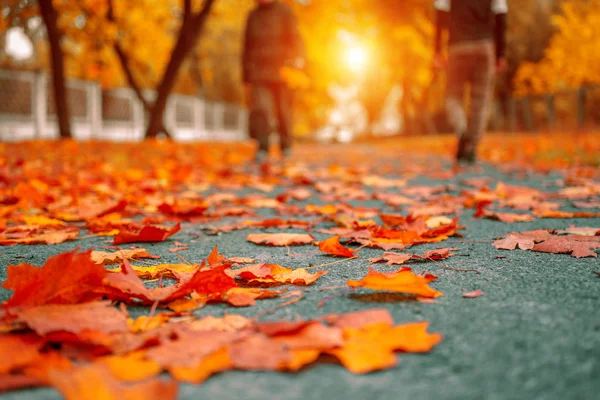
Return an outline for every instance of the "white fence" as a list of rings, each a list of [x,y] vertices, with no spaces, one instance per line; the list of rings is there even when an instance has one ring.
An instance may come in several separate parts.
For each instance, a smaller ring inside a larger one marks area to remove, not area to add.
[[[66,82],[73,135],[78,140],[94,139],[124,141],[134,141],[143,139],[147,120],[147,116],[142,104],[131,89],[123,88],[103,91],[96,82],[70,80]],[[56,118],[51,82],[46,74],[33,72],[20,72],[0,70],[0,141],[17,141],[38,138],[49,139],[58,137]],[[165,125],[177,141],[232,141],[245,140],[247,136],[247,111],[240,106],[217,102],[208,102],[200,98],[173,94],[169,97],[165,117]],[[154,95],[152,91],[143,93],[150,101]]]

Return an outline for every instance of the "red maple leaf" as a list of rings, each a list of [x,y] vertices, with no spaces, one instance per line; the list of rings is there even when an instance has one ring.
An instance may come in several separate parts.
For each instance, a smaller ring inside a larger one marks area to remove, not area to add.
[[[179,222],[178,224],[169,229],[147,225],[139,229],[128,227],[122,230],[114,237],[113,244],[117,245],[129,243],[150,242],[161,242],[167,239],[167,238],[180,231],[181,227]]]
[[[32,306],[50,304],[76,304],[90,297],[93,291],[102,285],[103,280],[107,273],[103,266],[93,262],[90,251],[79,253],[75,251],[60,254],[49,258],[41,268],[25,263],[14,266],[10,265],[7,270],[8,277],[2,286],[6,289],[13,290],[13,295],[4,305],[5,307],[24,306]]]

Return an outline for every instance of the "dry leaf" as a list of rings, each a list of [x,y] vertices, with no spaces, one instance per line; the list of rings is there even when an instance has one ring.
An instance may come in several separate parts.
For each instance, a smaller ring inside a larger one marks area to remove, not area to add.
[[[355,257],[359,253],[355,250],[351,249],[345,247],[341,245],[339,241],[340,237],[338,236],[334,236],[326,240],[319,242],[319,249],[323,252],[332,255],[340,257],[346,257],[351,258]]]
[[[282,246],[292,246],[309,244],[313,243],[314,239],[311,235],[307,234],[287,234],[282,233],[278,234],[251,234],[247,236],[247,240],[251,242],[259,245]]]
[[[437,278],[429,276],[426,277],[415,275],[410,268],[402,268],[396,272],[388,273],[382,273],[372,270],[360,281],[349,280],[347,284],[351,287],[364,287],[374,290],[385,291],[389,291],[412,294],[422,297],[429,298],[436,298],[444,294],[429,287],[428,284]]]

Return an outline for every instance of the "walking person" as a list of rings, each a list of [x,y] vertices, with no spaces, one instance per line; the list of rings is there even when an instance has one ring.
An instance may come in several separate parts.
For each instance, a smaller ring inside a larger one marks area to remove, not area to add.
[[[505,50],[506,18],[508,10],[507,0],[435,0],[437,14],[435,49],[436,54],[434,63],[437,68],[447,67],[442,54],[442,31],[449,30],[447,70],[447,100],[446,104],[449,120],[459,139],[456,161],[472,164],[476,162],[478,145],[482,135],[488,124],[493,94],[495,75],[504,72],[506,68]],[[468,116],[463,106],[464,93],[467,85],[470,85],[470,108]]]
[[[248,16],[245,33],[242,58],[243,78],[246,88],[247,103],[250,109],[249,124],[250,137],[258,142],[257,162],[261,163],[267,160],[271,133],[277,129],[280,140],[280,146],[284,157],[290,156],[293,126],[292,117],[292,90],[286,82],[281,72],[283,68],[302,68],[304,61],[304,45],[298,29],[298,24],[292,8],[288,5],[275,0],[256,0],[257,5]]]

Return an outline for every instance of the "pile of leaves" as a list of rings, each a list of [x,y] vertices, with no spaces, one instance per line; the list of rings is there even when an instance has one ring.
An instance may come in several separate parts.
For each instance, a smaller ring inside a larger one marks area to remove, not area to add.
[[[261,292],[239,287],[236,279],[270,281],[289,274],[282,267],[263,265],[232,270],[232,262],[215,250],[205,262],[185,272],[169,271],[179,279],[173,286],[147,289],[122,253],[121,272],[110,273],[98,262],[98,254],[71,252],[51,257],[41,269],[26,263],[10,267],[3,288],[13,290],[13,296],[4,303],[0,323],[0,356],[2,360],[0,390],[40,386],[53,386],[67,399],[85,398],[92,390],[106,392],[112,399],[135,395],[140,398],[176,398],[177,383],[156,377],[166,370],[177,381],[200,383],[213,374],[230,370],[296,371],[322,357],[333,357],[353,373],[364,373],[393,367],[398,363],[394,352],[428,352],[442,340],[441,335],[428,333],[426,322],[395,326],[387,310],[372,310],[340,315],[327,315],[315,320],[263,323],[233,313],[221,318],[210,317],[198,318],[186,311],[163,312],[133,319],[128,316],[126,305],[174,304],[185,298],[196,306],[211,301],[227,301],[234,305],[250,305],[256,298],[277,296],[283,292]],[[424,297],[435,297],[442,294],[426,286],[433,278],[416,276],[406,268],[396,273],[384,276],[370,274],[360,282],[349,282],[349,285],[416,293]],[[113,260],[103,254],[101,260]],[[298,277],[291,283],[300,283]],[[88,386],[83,382],[96,382]]]

